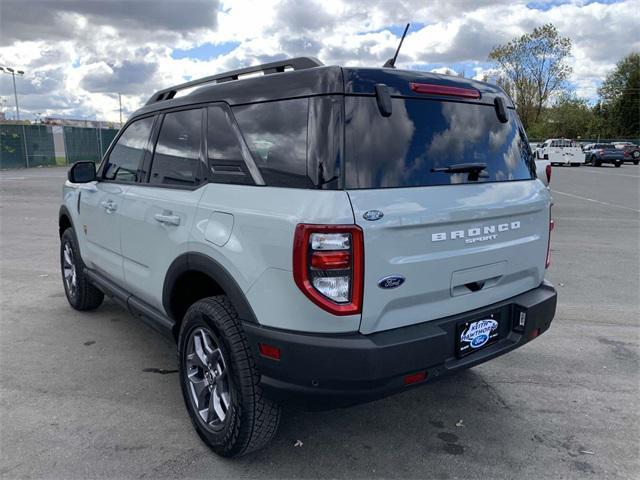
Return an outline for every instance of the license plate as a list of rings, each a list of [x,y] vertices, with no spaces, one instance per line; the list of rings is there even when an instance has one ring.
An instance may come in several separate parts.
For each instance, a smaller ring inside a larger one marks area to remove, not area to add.
[[[482,318],[470,321],[462,322],[457,325],[457,353],[460,358],[480,350],[498,341],[499,333],[499,326],[498,315],[494,314],[490,314]]]

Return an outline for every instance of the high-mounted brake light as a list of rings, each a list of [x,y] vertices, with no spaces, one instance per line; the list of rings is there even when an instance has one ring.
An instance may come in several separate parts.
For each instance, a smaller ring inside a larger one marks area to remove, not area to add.
[[[411,90],[417,93],[424,94],[439,95],[452,96],[476,99],[480,99],[480,93],[478,90],[471,88],[464,88],[433,84],[411,82],[410,85]]]
[[[323,225],[299,224],[295,230],[293,254],[293,274],[296,284],[305,295],[318,306],[335,315],[349,315],[361,313],[363,288],[364,251],[362,230],[356,225]]]

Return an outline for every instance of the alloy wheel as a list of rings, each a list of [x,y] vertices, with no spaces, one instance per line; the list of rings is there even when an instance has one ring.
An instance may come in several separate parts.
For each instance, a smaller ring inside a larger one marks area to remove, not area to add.
[[[201,327],[195,329],[190,335],[187,346],[185,361],[187,370],[185,380],[192,404],[200,419],[206,427],[215,430],[221,429],[227,417],[231,406],[231,401],[227,363],[217,341],[216,337],[206,328]]]
[[[75,297],[77,289],[77,273],[75,259],[73,249],[69,243],[65,243],[63,250],[63,274],[66,288],[70,297]]]

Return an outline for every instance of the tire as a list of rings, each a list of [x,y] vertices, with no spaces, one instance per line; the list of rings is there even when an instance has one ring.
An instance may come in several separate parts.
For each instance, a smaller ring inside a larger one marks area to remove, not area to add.
[[[60,248],[60,258],[62,278],[66,296],[68,301],[72,308],[81,311],[93,310],[100,306],[103,302],[104,296],[103,292],[90,283],[88,278],[85,273],[85,266],[81,257],[75,233],[72,228],[68,228],[62,233]]]
[[[634,163],[637,165],[640,160],[640,150],[636,150],[632,153],[632,157],[635,161]]]
[[[259,375],[255,366],[251,351],[235,310],[225,295],[201,299],[189,308],[182,322],[178,343],[180,382],[185,403],[192,422],[199,436],[216,453],[225,457],[237,457],[263,447],[273,439],[277,431],[281,411],[279,405],[264,397],[259,382]]]
[[[615,167],[617,168],[621,167],[622,163],[621,161],[618,161],[614,163]]]
[[[634,159],[633,164],[637,166],[640,162],[639,160],[635,160]]]

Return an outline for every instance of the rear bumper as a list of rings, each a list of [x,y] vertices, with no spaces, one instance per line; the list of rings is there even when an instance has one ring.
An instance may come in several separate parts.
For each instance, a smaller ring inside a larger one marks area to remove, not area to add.
[[[426,370],[427,377],[424,383],[489,360],[523,345],[548,329],[556,311],[557,292],[550,283],[544,282],[539,287],[507,300],[459,315],[387,331],[366,335],[360,333],[327,335],[298,333],[267,328],[252,324],[244,325],[261,377],[261,384],[267,395],[278,400],[308,400],[311,396],[322,401],[336,401],[357,402],[378,398],[407,388],[405,381],[405,375]],[[494,344],[463,358],[457,358],[455,349],[456,327],[459,322],[490,312],[502,312],[499,340]],[[280,361],[261,356],[258,349],[259,342],[278,347],[281,353]],[[523,332],[515,324],[521,312],[526,313],[526,322]]]
[[[606,157],[601,157],[597,159],[602,163],[607,163],[614,164],[620,162],[630,161],[632,159],[626,159],[623,157],[608,157],[604,156]]]

